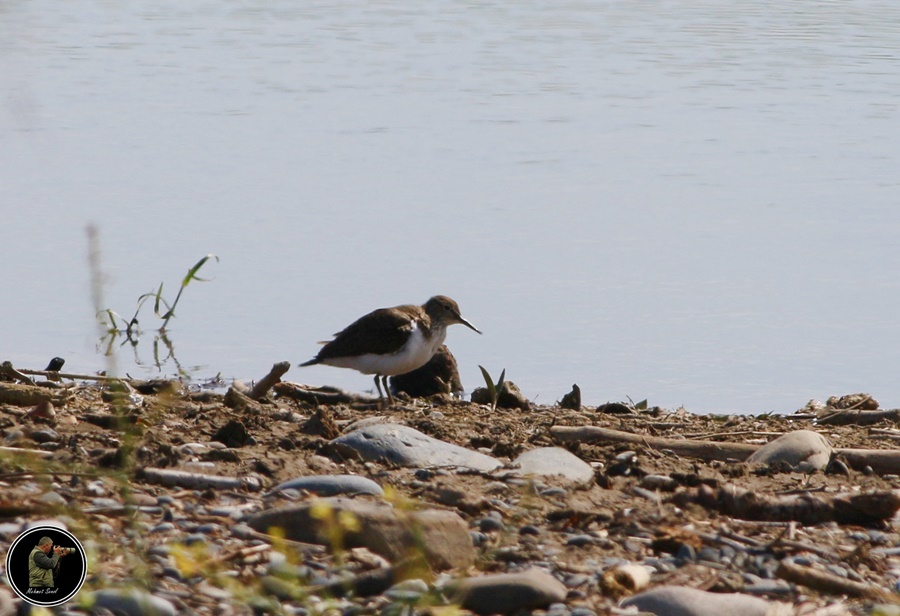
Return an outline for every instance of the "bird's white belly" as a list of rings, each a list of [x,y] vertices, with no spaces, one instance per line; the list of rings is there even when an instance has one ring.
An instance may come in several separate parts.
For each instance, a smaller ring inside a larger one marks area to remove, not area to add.
[[[330,358],[322,362],[328,365],[354,369],[364,374],[376,374],[384,376],[393,376],[408,373],[426,364],[431,358],[442,343],[445,337],[438,334],[431,339],[426,339],[420,328],[416,327],[411,334],[405,345],[397,352],[391,354],[381,355],[371,353],[355,356]]]

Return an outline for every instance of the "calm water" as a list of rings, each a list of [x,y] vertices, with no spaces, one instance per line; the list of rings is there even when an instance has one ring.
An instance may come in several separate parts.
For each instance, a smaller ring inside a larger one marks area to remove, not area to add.
[[[787,412],[832,394],[869,391],[886,406],[900,406],[900,240],[900,139],[900,5],[892,1],[714,1],[514,3],[300,2],[20,1],[0,5],[0,258],[3,264],[0,355],[21,367],[43,368],[50,356],[63,355],[72,371],[102,370],[90,293],[85,226],[100,226],[106,280],[104,306],[129,315],[138,297],[164,281],[170,299],[186,269],[207,252],[222,258],[203,272],[214,281],[188,287],[169,332],[178,360],[198,377],[258,378],[277,360],[303,361],[315,354],[317,342],[373,308],[450,294],[485,335],[454,327],[448,338],[468,389],[480,385],[479,364],[506,374],[537,402],[553,402],[577,381],[588,404],[631,398],[699,412]],[[372,380],[355,372],[317,366],[288,372],[290,380],[367,390]],[[151,375],[125,347],[117,356],[121,372]],[[139,362],[150,362],[153,334],[148,331],[137,349]],[[145,330],[154,323],[145,305]]]

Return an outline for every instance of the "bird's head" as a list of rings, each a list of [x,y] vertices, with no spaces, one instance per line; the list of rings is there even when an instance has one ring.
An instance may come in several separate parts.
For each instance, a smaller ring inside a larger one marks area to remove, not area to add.
[[[482,333],[461,315],[458,305],[454,300],[447,296],[440,295],[430,298],[425,305],[425,310],[431,319],[433,324],[444,327],[454,324],[462,324],[480,334]]]

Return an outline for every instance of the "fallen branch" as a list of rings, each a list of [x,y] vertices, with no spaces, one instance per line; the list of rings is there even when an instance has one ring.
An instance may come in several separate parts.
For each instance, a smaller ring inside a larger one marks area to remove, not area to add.
[[[4,361],[0,366],[0,375],[8,379],[28,385],[35,385],[34,381],[24,374],[16,369],[10,361]]]
[[[758,445],[712,441],[678,439],[636,434],[610,429],[591,426],[574,427],[564,426],[550,427],[551,436],[563,443],[579,442],[584,443],[627,443],[642,445],[658,450],[668,449],[679,455],[708,460],[738,460],[743,461],[758,449]]]
[[[847,462],[847,464],[856,470],[862,471],[869,467],[877,474],[881,475],[890,474],[900,474],[900,451],[896,450],[843,449],[836,449],[835,452]]]
[[[305,402],[313,404],[331,405],[347,403],[353,403],[378,404],[378,399],[350,394],[334,387],[311,387],[288,382],[279,382],[274,387],[275,392],[279,395],[293,398]]]
[[[781,561],[776,571],[776,576],[789,582],[804,586],[826,594],[843,595],[886,601],[897,603],[896,597],[884,589],[867,583],[854,581],[814,568],[795,564],[786,560]]]
[[[820,425],[871,425],[885,421],[896,422],[900,421],[900,409],[893,409],[889,410],[842,410],[820,417],[817,422]]]
[[[758,449],[757,445],[738,443],[668,438],[651,436],[592,426],[571,427],[567,426],[555,426],[549,429],[552,436],[558,441],[564,443],[626,443],[645,446],[655,450],[670,450],[678,455],[707,460],[718,460],[722,461],[735,460],[743,461]],[[863,471],[868,467],[878,474],[900,474],[900,450],[878,450],[841,448],[833,450],[855,470]]]
[[[17,371],[25,375],[42,376],[52,380],[58,380],[58,378],[74,380],[89,380],[101,382],[124,381],[122,382],[133,380],[129,378],[107,376],[107,375],[72,373],[41,370],[21,369]]]
[[[695,491],[687,491],[674,495],[671,500],[680,505],[694,503],[730,516],[753,521],[795,521],[808,526],[828,522],[847,524],[871,525],[892,518],[900,508],[900,495],[890,491],[883,491],[863,494],[849,493],[830,496],[807,494],[780,496],[767,495],[729,484],[716,489],[701,484]]]
[[[151,483],[156,483],[167,486],[175,486],[193,489],[209,489],[224,490],[245,489],[252,491],[259,491],[262,487],[257,477],[233,477],[209,475],[176,470],[153,468],[143,468],[138,473],[139,478]]]
[[[52,452],[40,450],[26,449],[18,448],[14,447],[0,446],[0,455],[6,454],[9,455],[22,455],[46,458],[52,457]]]
[[[269,373],[261,379],[257,383],[247,395],[252,399],[259,400],[264,397],[273,386],[281,381],[281,377],[290,369],[291,364],[287,361],[275,363]]]

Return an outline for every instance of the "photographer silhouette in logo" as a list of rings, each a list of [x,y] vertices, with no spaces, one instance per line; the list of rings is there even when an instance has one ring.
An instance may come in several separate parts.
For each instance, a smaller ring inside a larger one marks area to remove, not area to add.
[[[29,588],[51,588],[55,586],[53,572],[57,567],[61,558],[74,552],[73,548],[54,547],[52,538],[43,535],[29,555]]]

